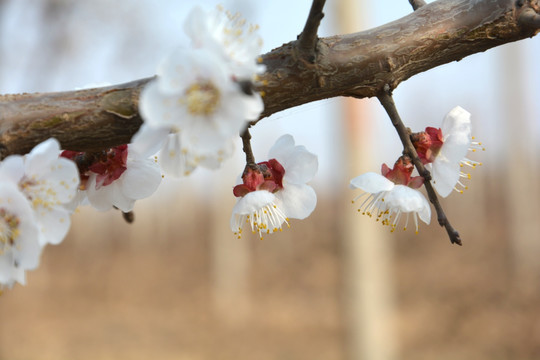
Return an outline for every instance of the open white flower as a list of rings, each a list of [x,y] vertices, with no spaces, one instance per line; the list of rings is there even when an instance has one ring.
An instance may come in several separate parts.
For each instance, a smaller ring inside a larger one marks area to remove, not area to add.
[[[460,171],[464,166],[475,167],[480,164],[465,157],[468,151],[475,151],[482,148],[480,143],[472,141],[471,130],[471,114],[459,106],[457,106],[450,111],[445,117],[440,129],[428,127],[423,134],[421,140],[414,144],[420,157],[432,174],[432,183],[437,192],[443,197],[447,197],[453,190],[464,192],[456,187],[467,188],[460,180],[460,178],[470,178],[470,174]]]
[[[16,282],[25,285],[25,270],[30,270],[35,269],[38,265],[42,247],[39,241],[39,232],[36,220],[29,202],[25,195],[19,190],[17,185],[10,180],[0,177],[0,290],[4,287],[10,287]]]
[[[238,79],[243,80],[253,80],[255,74],[260,73],[264,70],[264,66],[259,64],[256,60],[261,52],[262,46],[262,38],[257,34],[258,26],[249,24],[248,26],[240,14],[233,14],[218,6],[214,11],[207,12],[197,6],[190,13],[187,17],[184,27],[186,34],[190,37],[195,48],[206,48],[210,49],[218,55],[222,61],[227,63],[232,75]]]
[[[377,221],[381,221],[383,225],[387,225],[391,227],[391,231],[394,231],[398,225],[401,218],[405,215],[406,219],[404,230],[408,227],[409,214],[412,214],[416,230],[418,233],[418,217],[427,224],[430,224],[431,212],[429,204],[423,194],[416,190],[408,186],[400,184],[395,184],[384,176],[372,172],[368,172],[352,179],[349,186],[354,189],[360,189],[365,192],[357,197],[353,200],[353,204],[359,199],[368,195],[359,206],[358,211],[371,217],[375,216]]]
[[[294,140],[291,135],[284,135],[278,139],[269,152],[270,160],[247,167],[243,175],[243,183],[235,187],[233,193],[239,198],[233,209],[231,220],[231,228],[237,236],[241,236],[243,225],[247,223],[253,232],[258,232],[261,239],[265,233],[272,233],[276,231],[281,231],[283,223],[289,224],[289,218],[303,219],[309,216],[315,208],[317,200],[315,191],[306,183],[314,177],[318,168],[317,156],[309,152],[302,146],[295,146]]]
[[[17,155],[8,156],[0,165],[0,177],[9,178],[15,183],[30,202],[39,228],[39,237],[41,245],[50,244],[58,244],[63,240],[69,230],[71,211],[65,206],[75,197],[79,182],[79,175],[76,165],[68,159],[60,157],[60,145],[56,139],[51,138],[39,144],[28,154],[24,157]]]
[[[237,135],[246,125],[248,120],[253,120],[258,118],[263,109],[262,99],[259,94],[246,95],[238,84],[230,76],[226,65],[206,49],[178,49],[162,63],[158,70],[158,78],[146,86],[140,96],[140,110],[145,124],[132,140],[136,148],[162,148],[162,153],[158,161],[167,161],[163,171],[177,168],[190,170],[198,165],[214,168],[215,160],[219,163],[230,155],[230,146],[231,138]],[[182,175],[187,171],[172,171],[170,175]],[[189,166],[182,165],[186,160],[187,155]],[[179,135],[167,138],[170,133]],[[175,165],[170,162],[176,162],[181,165]]]

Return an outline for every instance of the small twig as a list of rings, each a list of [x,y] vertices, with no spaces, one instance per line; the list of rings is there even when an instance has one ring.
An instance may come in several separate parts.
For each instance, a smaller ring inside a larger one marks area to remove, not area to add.
[[[412,160],[420,175],[425,179],[424,184],[430,201],[436,209],[439,225],[445,227],[451,242],[462,246],[462,242],[458,232],[451,225],[444,212],[436,194],[430,182],[431,178],[431,174],[429,172],[424,166],[419,158],[417,153],[411,141],[409,131],[404,125],[400,117],[392,97],[390,88],[387,84],[378,96],[380,102],[386,111],[397,131],[404,148],[404,154],[408,155]]]
[[[536,29],[540,28],[540,15],[533,9],[529,7],[528,7],[521,12],[518,18],[518,21],[521,25]]]
[[[421,7],[427,4],[426,3],[424,0],[409,0],[409,2],[412,6],[415,11]]]
[[[251,166],[255,165],[255,159],[252,151],[251,144],[250,139],[251,141],[251,135],[249,131],[249,125],[240,136],[241,136],[243,144],[243,151],[246,155],[246,166]]]
[[[130,212],[122,212],[123,219],[128,223],[133,223],[135,218],[134,216],[134,212],[132,211],[128,211]]]
[[[130,224],[134,222],[134,212],[132,211],[126,212],[120,211],[122,212],[122,216],[125,221]],[[118,207],[114,206],[113,207],[114,209],[119,210],[120,210]]]
[[[299,37],[296,45],[298,50],[303,54],[305,59],[310,63],[314,63],[316,47],[318,39],[317,32],[324,14],[322,11],[326,0],[313,0],[311,8],[303,30]]]

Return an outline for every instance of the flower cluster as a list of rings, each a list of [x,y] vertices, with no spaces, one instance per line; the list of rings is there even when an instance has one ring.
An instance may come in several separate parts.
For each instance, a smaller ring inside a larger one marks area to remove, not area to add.
[[[444,197],[448,196],[453,189],[463,192],[455,186],[466,188],[459,178],[470,178],[470,174],[466,174],[461,171],[462,166],[475,167],[480,164],[465,157],[467,151],[472,150],[483,149],[480,143],[472,142],[470,113],[458,106],[448,113],[443,121],[441,128],[428,127],[422,132],[412,134],[411,139],[421,161],[432,174],[432,183],[437,192]],[[396,228],[403,214],[407,214],[404,229],[407,228],[409,213],[413,214],[416,230],[418,231],[418,217],[429,225],[431,213],[429,205],[424,196],[417,190],[423,183],[424,179],[419,176],[411,177],[414,168],[410,158],[403,156],[398,159],[393,169],[389,169],[384,163],[382,167],[382,175],[374,173],[367,173],[352,179],[350,184],[351,188],[358,188],[366,192],[354,199],[353,203],[364,195],[369,194],[359,207],[358,211],[369,216],[374,216],[385,225],[390,225],[393,232]]]
[[[242,176],[242,183],[234,187],[233,192],[238,199],[233,209],[231,220],[231,228],[237,236],[241,237],[243,225],[248,223],[253,233],[258,232],[260,238],[263,239],[263,234],[268,234],[281,230],[284,223],[289,227],[289,218],[304,219],[312,213],[316,205],[317,197],[312,187],[306,184],[315,176],[318,168],[318,161],[317,156],[308,151],[302,146],[295,146],[294,138],[290,135],[283,135],[276,142],[269,152],[269,160],[255,164],[248,164]]]
[[[4,286],[10,287],[16,282],[25,284],[25,270],[31,270],[37,267],[42,249],[46,244],[57,244],[61,242],[69,230],[71,212],[67,205],[74,199],[79,183],[79,177],[76,165],[70,160],[60,157],[60,144],[52,138],[36,146],[26,157],[15,155],[9,156],[0,163],[0,288]]]
[[[238,15],[233,15],[219,8],[212,12],[206,12],[197,7],[188,16],[184,28],[192,43],[190,48],[179,48],[162,61],[157,71],[157,78],[145,87],[140,96],[140,110],[144,123],[140,130],[133,139],[134,147],[144,152],[150,149],[158,153],[158,159],[164,173],[177,177],[188,175],[199,166],[213,169],[218,168],[223,161],[231,156],[233,149],[233,137],[243,130],[249,120],[257,120],[263,109],[262,97],[244,86],[247,81],[249,85],[264,68],[257,60],[261,48],[262,40],[256,35],[256,26],[246,26],[245,21]]]

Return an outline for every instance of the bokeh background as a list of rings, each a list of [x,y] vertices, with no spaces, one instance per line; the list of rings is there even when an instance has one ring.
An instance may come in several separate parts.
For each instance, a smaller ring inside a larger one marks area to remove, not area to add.
[[[0,296],[0,359],[264,359],[540,359],[540,191],[539,178],[540,102],[540,39],[533,38],[487,51],[413,77],[395,90],[394,97],[405,123],[414,130],[439,125],[447,111],[459,104],[473,114],[473,132],[488,150],[470,156],[484,165],[473,171],[468,190],[443,200],[444,209],[464,240],[464,247],[451,246],[443,229],[438,227],[434,215],[430,227],[422,223],[419,235],[411,231],[393,233],[358,214],[350,202],[355,193],[346,187],[350,178],[364,171],[378,171],[382,162],[392,164],[401,152],[398,138],[376,100],[329,99],[279,113],[259,123],[252,132],[256,159],[264,159],[268,148],[282,133],[291,133],[298,142],[319,155],[320,170],[312,184],[318,193],[318,207],[306,221],[292,221],[292,228],[261,241],[254,235],[236,239],[229,230],[229,218],[234,199],[230,190],[243,167],[241,151],[218,172],[198,170],[189,179],[166,179],[155,195],[135,205],[136,222],[128,226],[117,212],[100,213],[85,207],[73,215],[71,232],[61,245],[46,248],[39,269],[28,274],[28,286],[17,286]],[[213,1],[87,0],[0,0],[0,93],[58,91],[102,83],[120,83],[152,75],[159,60],[176,46],[188,44],[181,27],[192,6],[215,7]],[[295,38],[301,30],[310,6],[310,0],[232,1],[221,2],[228,9],[241,12],[248,21],[259,24],[265,52]],[[328,0],[320,35],[326,36],[372,28],[412,12],[406,0],[366,1]]]

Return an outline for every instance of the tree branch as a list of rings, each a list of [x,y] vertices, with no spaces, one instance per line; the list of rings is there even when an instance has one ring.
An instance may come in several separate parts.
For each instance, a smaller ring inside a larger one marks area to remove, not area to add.
[[[138,101],[141,90],[152,78],[147,78],[124,84],[101,88],[56,93],[5,95],[0,95],[0,159],[7,155],[16,153],[23,154],[29,152],[34,146],[50,137],[54,137],[61,142],[63,148],[78,151],[93,152],[128,143],[142,123],[138,108]]]
[[[409,2],[412,6],[415,11],[421,7],[427,4],[426,3],[424,0],[409,0]]]
[[[409,131],[403,124],[391,95],[390,87],[386,86],[378,96],[380,102],[386,111],[398,133],[404,148],[404,154],[408,155],[412,160],[419,173],[424,179],[424,185],[428,194],[429,199],[436,209],[439,225],[445,227],[452,244],[462,245],[462,242],[458,232],[451,225],[440,204],[437,196],[431,184],[431,175],[422,163],[411,141]]]
[[[515,8],[515,0],[480,1],[458,0],[434,1],[398,20],[368,31],[319,39],[317,43],[317,55],[313,64],[298,58],[298,42],[310,41],[300,39],[281,46],[262,56],[267,68],[255,90],[264,92],[265,108],[261,118],[291,107],[326,98],[340,96],[352,96],[357,98],[378,96],[387,84],[393,89],[410,77],[440,65],[507,43],[534,36],[540,31],[531,12]],[[8,95],[0,96],[0,157],[15,153],[24,154],[37,144],[50,137],[56,137],[65,149],[84,151],[95,151],[127,143],[137,130],[142,121],[138,112],[138,97],[142,88],[151,78],[112,87],[59,93]],[[304,31],[316,35],[316,26],[313,31]],[[307,40],[313,35],[304,35]]]
[[[317,32],[321,21],[324,16],[323,9],[326,0],[313,0],[311,8],[306,23],[302,32],[299,36],[297,41],[296,46],[303,58],[310,63],[314,63],[316,58],[316,48],[318,39]]]

